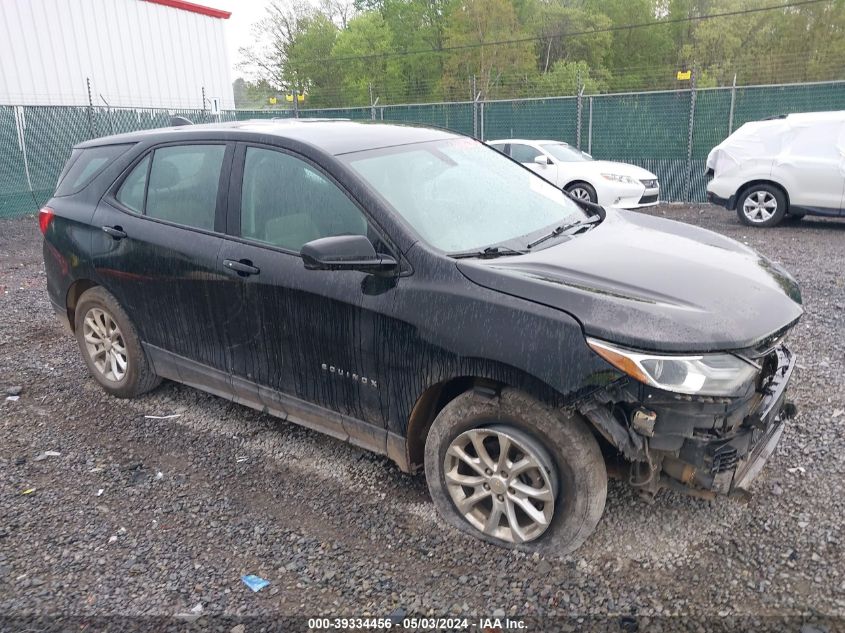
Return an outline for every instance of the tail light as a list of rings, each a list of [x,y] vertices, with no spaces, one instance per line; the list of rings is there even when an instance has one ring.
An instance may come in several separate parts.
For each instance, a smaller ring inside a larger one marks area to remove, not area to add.
[[[44,207],[40,209],[39,216],[39,225],[42,235],[46,235],[48,228],[53,220],[55,215],[53,210],[48,207]]]

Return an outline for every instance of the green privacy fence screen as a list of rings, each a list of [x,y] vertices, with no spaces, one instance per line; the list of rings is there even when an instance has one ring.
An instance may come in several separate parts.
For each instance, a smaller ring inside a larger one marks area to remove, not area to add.
[[[564,140],[600,158],[635,163],[655,172],[661,181],[663,201],[705,201],[705,159],[710,149],[743,123],[784,113],[845,109],[845,81],[822,83],[596,95],[490,101],[397,105],[329,109],[226,111],[215,117],[203,110],[130,109],[51,106],[0,106],[0,217],[11,217],[35,212],[51,195],[58,175],[74,144],[95,137],[167,126],[174,115],[185,116],[196,123],[264,118],[346,118],[435,125],[487,140],[499,138],[540,138]]]

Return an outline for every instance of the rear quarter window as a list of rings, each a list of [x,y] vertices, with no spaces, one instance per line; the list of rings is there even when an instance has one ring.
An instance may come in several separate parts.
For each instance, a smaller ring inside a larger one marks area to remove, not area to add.
[[[108,145],[74,150],[58,182],[55,194],[56,197],[72,195],[82,190],[110,163],[128,150],[133,144],[121,144],[119,145]]]

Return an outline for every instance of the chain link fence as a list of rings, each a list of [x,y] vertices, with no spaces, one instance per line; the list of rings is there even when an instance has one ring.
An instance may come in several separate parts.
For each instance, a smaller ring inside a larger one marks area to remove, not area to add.
[[[90,138],[169,125],[172,116],[183,116],[195,122],[245,120],[255,118],[335,118],[366,119],[439,126],[486,140],[501,138],[553,139],[565,141],[599,158],[637,164],[657,174],[662,186],[661,199],[667,201],[703,202],[705,198],[705,161],[709,150],[745,122],[793,112],[845,110],[845,81],[822,83],[735,87],[503,100],[319,109],[290,110],[226,111],[214,116],[206,110],[125,109],[121,108],[42,106],[0,106],[0,217],[10,217],[35,212],[52,194],[56,181],[73,145]]]

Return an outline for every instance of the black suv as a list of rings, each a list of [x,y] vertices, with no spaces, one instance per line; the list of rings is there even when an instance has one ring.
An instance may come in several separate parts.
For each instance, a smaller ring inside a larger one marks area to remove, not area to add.
[[[608,473],[623,477],[649,498],[665,487],[708,498],[718,493],[742,496],[776,445],[784,427],[785,392],[795,361],[781,341],[802,313],[799,288],[783,268],[736,242],[689,225],[575,201],[531,171],[474,139],[429,128],[339,121],[250,121],[137,132],[78,144],[40,218],[49,295],[59,316],[74,332],[91,375],[115,397],[132,397],[154,388],[167,377],[385,454],[407,473],[424,469],[434,503],[446,522],[493,543],[532,551],[563,552],[574,550],[593,531],[604,509]]]

